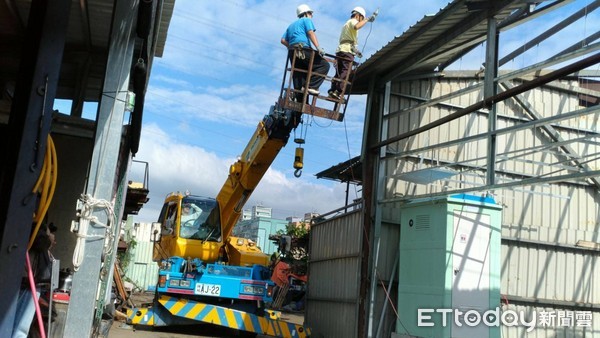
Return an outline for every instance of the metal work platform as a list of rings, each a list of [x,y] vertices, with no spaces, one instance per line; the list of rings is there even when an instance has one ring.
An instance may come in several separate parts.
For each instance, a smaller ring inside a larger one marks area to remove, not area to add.
[[[308,65],[308,69],[303,68],[298,63],[297,53],[291,53],[294,55],[286,61],[286,70],[284,74],[278,104],[281,107],[306,114],[337,121],[343,120],[352,85],[352,77],[356,70],[358,63],[352,61],[352,66],[344,78],[337,78],[337,74],[331,77],[326,74],[315,73],[312,69],[315,58],[320,57],[317,51],[306,48],[302,50],[309,59]],[[342,83],[342,88],[344,88],[337,98],[330,95],[313,95],[308,92],[308,85],[297,89],[294,85],[293,80],[296,77],[302,77],[305,83],[309,83],[313,77],[323,77],[324,81],[321,86],[321,90],[329,85],[333,81],[338,81]],[[335,69],[335,65],[339,62],[344,61],[335,55],[325,54],[322,58],[330,64],[330,70]]]

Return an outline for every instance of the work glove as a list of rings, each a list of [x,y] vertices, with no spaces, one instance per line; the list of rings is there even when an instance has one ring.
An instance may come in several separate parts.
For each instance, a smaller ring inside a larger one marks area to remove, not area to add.
[[[321,57],[324,57],[325,55],[325,51],[322,47],[318,47],[318,52]]]
[[[379,8],[373,12],[371,16],[368,18],[368,22],[374,22],[376,17],[377,17],[379,10]]]

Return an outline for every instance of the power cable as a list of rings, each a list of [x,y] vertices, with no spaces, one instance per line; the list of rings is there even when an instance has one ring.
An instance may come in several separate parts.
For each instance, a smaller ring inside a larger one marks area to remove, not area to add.
[[[242,8],[247,11],[252,11],[258,13],[262,17],[269,17],[274,19],[285,24],[284,28],[285,26],[286,28],[288,24],[289,26],[290,21],[284,19],[280,16],[271,15],[270,13],[257,10],[253,7],[240,5],[240,4],[234,1],[230,0],[227,1],[238,7]],[[334,39],[338,38],[336,36],[325,31],[326,32],[319,32],[319,36],[327,36]]]
[[[216,51],[221,53],[230,55],[238,59],[245,60],[257,65],[274,70],[279,72],[281,69],[270,64],[262,63],[258,62],[254,59],[249,58],[236,53],[225,51],[221,49],[214,48],[214,45],[206,44],[207,43],[202,43],[189,39],[176,35],[169,35],[169,36],[177,39],[182,40],[189,44],[209,47],[211,51]],[[218,61],[222,61],[222,59],[211,57]],[[178,47],[176,47],[182,49],[184,48]],[[207,54],[201,54],[204,56]]]
[[[236,67],[236,69],[242,68],[248,71],[271,79],[273,76],[266,75],[266,73],[265,72],[261,72],[257,70],[239,65],[240,64],[233,64],[221,58],[217,58],[217,57],[206,54],[202,54],[202,57],[206,58]],[[183,47],[177,46],[171,46],[177,49],[184,50],[182,51],[193,53],[197,53],[196,51],[188,49]],[[224,81],[224,80],[216,78],[214,78],[220,81]],[[234,84],[236,83],[231,82]]]
[[[237,37],[242,36],[245,38],[266,44],[279,47],[279,44],[265,39],[260,39],[255,36],[257,35],[248,34],[243,31],[230,26],[225,25],[221,22],[205,18],[199,17],[193,17],[192,15],[184,14],[179,13],[178,16],[185,19],[199,23],[208,25],[221,30],[222,31],[226,31]]]

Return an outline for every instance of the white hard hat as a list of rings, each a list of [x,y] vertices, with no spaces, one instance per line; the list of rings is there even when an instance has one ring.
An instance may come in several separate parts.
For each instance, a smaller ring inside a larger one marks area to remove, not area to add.
[[[302,4],[298,6],[296,10],[297,16],[301,16],[304,13],[309,12],[313,12],[311,8],[307,5],[306,4]]]
[[[364,8],[359,6],[357,7],[355,7],[352,11],[353,14],[355,12],[360,14],[364,17],[366,17],[366,12]]]

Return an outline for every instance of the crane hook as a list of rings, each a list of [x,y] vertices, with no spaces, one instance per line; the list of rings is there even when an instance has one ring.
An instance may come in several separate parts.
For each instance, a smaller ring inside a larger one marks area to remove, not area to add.
[[[299,168],[295,170],[294,175],[297,178],[301,177],[302,173],[302,169],[300,168]]]

